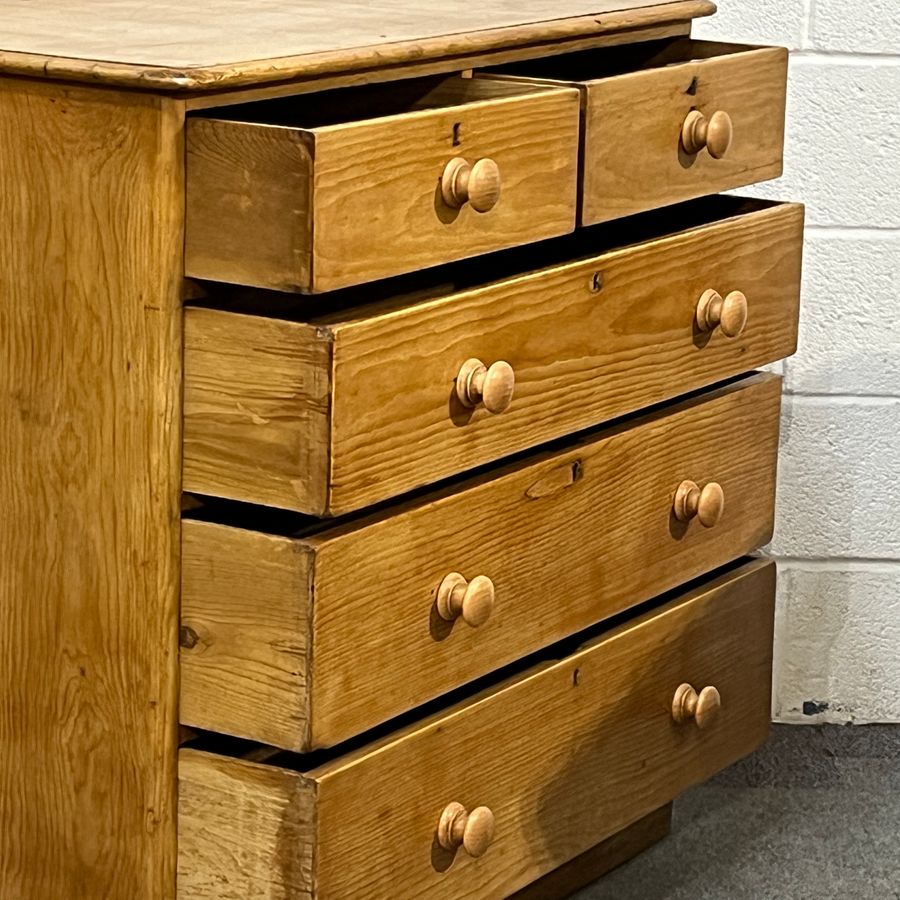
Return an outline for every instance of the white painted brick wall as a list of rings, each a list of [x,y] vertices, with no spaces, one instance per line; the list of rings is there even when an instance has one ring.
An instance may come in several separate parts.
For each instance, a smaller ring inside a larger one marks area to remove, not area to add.
[[[780,560],[779,598],[776,628],[775,719],[792,722],[900,722],[900,0],[719,0],[720,13],[695,25],[696,37],[787,45],[792,50],[784,178],[746,192],[806,202],[808,218],[799,352],[785,367],[785,401],[776,534],[769,551]]]

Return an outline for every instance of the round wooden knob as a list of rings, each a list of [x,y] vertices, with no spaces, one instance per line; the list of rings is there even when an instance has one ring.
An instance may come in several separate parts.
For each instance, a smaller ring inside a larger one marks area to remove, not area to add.
[[[686,479],[677,488],[673,505],[673,511],[677,520],[687,522],[696,516],[704,527],[713,527],[719,521],[724,511],[724,492],[721,486],[715,482],[710,482],[701,489],[695,482]]]
[[[696,322],[701,331],[712,332],[717,326],[728,339],[740,336],[744,331],[748,317],[748,304],[746,296],[741,291],[732,291],[723,298],[717,291],[709,289],[702,294],[696,309]]]
[[[456,381],[456,395],[464,407],[471,408],[483,403],[488,412],[496,414],[505,411],[511,403],[515,387],[515,374],[509,363],[500,360],[487,367],[478,359],[473,358],[466,361],[459,370]]]
[[[733,125],[730,117],[726,112],[716,111],[709,119],[697,110],[692,110],[685,119],[682,129],[682,143],[687,153],[694,154],[699,152],[705,147],[711,157],[718,160],[727,154],[733,139]]]
[[[445,620],[452,621],[459,617],[471,627],[479,627],[487,621],[493,611],[495,600],[495,590],[492,580],[486,576],[480,575],[468,581],[459,573],[453,572],[444,577],[438,589],[436,604],[438,613]]]
[[[495,823],[492,811],[484,806],[478,807],[469,814],[463,805],[452,801],[442,812],[437,829],[437,839],[440,846],[449,851],[456,851],[461,845],[468,855],[477,858],[485,854],[493,839]]]
[[[479,213],[489,212],[499,201],[501,190],[501,178],[499,168],[495,161],[489,158],[480,159],[472,165],[463,157],[456,157],[447,163],[441,178],[441,191],[444,202],[452,208],[460,208],[467,202]]]
[[[699,729],[704,729],[714,721],[721,707],[721,698],[718,690],[712,686],[705,687],[698,693],[689,683],[683,683],[677,689],[673,698],[672,713],[673,719],[680,724],[693,720]]]

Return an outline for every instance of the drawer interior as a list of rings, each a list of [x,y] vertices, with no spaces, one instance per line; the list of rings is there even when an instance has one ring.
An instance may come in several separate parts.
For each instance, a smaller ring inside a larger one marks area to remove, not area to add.
[[[197,291],[189,304],[237,312],[264,315],[321,325],[350,321],[389,312],[415,303],[482,286],[554,266],[665,237],[738,217],[748,216],[785,205],[777,201],[728,195],[714,195],[579,230],[572,234],[520,248],[497,252],[481,259],[477,268],[466,262],[449,264],[360,286],[356,286],[313,296],[220,284],[197,284]]]
[[[572,54],[514,63],[490,69],[491,72],[567,83],[594,81],[626,74],[657,69],[760,49],[756,46],[682,38],[677,38],[604,49],[592,49]]]
[[[396,82],[337,89],[231,106],[205,111],[198,117],[258,124],[276,125],[310,130],[373,120],[423,111],[445,109],[491,100],[518,97],[541,90],[541,86],[536,86],[484,79],[465,78],[459,75],[407,79]]]

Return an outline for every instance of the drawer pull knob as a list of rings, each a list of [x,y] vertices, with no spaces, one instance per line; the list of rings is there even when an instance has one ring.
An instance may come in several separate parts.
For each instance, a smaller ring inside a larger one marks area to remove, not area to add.
[[[487,807],[481,806],[468,813],[463,805],[457,802],[452,802],[446,806],[441,815],[437,829],[437,839],[440,846],[449,851],[456,851],[461,845],[468,855],[475,858],[480,857],[487,851],[493,839],[495,822],[493,812]]]
[[[502,360],[495,362],[487,368],[481,360],[473,358],[466,361],[460,369],[456,379],[456,395],[464,407],[471,408],[483,403],[488,412],[495,414],[501,413],[509,407],[513,397],[515,386],[515,374],[510,364]]]
[[[485,213],[492,209],[499,201],[501,190],[501,177],[499,168],[496,162],[489,158],[478,159],[473,165],[461,157],[456,157],[446,164],[441,179],[441,192],[444,202],[452,208],[461,208],[467,201],[478,213]]]
[[[726,155],[731,145],[733,137],[733,125],[730,117],[726,112],[716,111],[708,118],[697,110],[692,110],[685,119],[682,129],[682,143],[686,152],[691,155],[699,153],[705,146],[712,158],[720,159]]]
[[[495,600],[495,590],[493,582],[487,576],[479,575],[468,581],[459,573],[453,572],[444,577],[438,589],[436,604],[438,613],[443,620],[452,621],[460,617],[472,628],[482,626],[489,618],[493,612]]]
[[[748,304],[746,296],[741,291],[732,291],[723,298],[717,291],[710,289],[702,294],[696,309],[696,319],[698,328],[704,332],[712,332],[717,326],[727,338],[739,337],[743,332],[748,318]]]
[[[705,687],[698,693],[689,683],[683,683],[677,689],[673,698],[672,713],[673,718],[676,723],[682,724],[693,720],[699,729],[703,729],[712,723],[717,716],[721,706],[721,697],[718,690],[712,686]]]
[[[716,525],[723,514],[725,501],[723,488],[716,482],[710,482],[701,489],[695,482],[686,479],[677,488],[673,505],[673,511],[676,519],[682,522],[688,522],[696,516],[704,527],[710,528]]]

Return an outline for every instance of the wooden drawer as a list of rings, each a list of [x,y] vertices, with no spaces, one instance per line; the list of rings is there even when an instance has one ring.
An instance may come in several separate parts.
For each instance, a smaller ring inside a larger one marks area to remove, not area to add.
[[[509,66],[506,71],[533,83],[582,86],[583,94],[583,154],[581,223],[586,225],[776,177],[782,172],[786,83],[788,54],[785,49],[677,39],[605,51],[589,51],[566,57],[553,57]]]
[[[297,898],[502,898],[657,808],[754,749],[766,738],[769,726],[775,571],[771,562],[754,561],[693,588],[671,602],[589,642],[562,659],[538,665],[462,703],[354,750],[305,762],[303,757],[281,753],[263,764],[185,748],[179,756],[179,899],[290,900]],[[450,803],[481,810],[465,833],[469,849],[447,850],[442,845],[438,822]],[[678,690],[685,683],[702,692],[692,719],[690,692]]]
[[[181,715],[184,724],[296,750],[330,746],[512,661],[764,545],[772,533],[781,381],[762,373],[632,421],[592,433],[561,448],[397,506],[329,526],[321,523],[287,536],[293,517],[280,535],[253,530],[252,520],[238,526],[188,520],[183,523]],[[680,522],[672,511],[678,488],[687,479],[704,487],[706,527],[698,521]],[[463,611],[441,608],[440,588],[465,576],[472,588],[455,591]],[[725,510],[714,526],[717,490],[709,482],[722,486]]]
[[[341,90],[226,108],[187,120],[186,274],[191,277],[303,292],[326,291],[569,232],[575,227],[579,102],[576,90],[484,82],[455,76]],[[469,165],[447,165],[460,158]]]
[[[803,220],[803,207],[718,196],[581,233],[535,249],[514,252],[482,269],[490,284],[466,285],[467,265],[397,282],[378,303],[296,320],[197,308],[186,310],[184,486],[185,490],[321,515],[343,514],[793,354],[796,346]],[[505,360],[512,368],[515,390],[507,410],[490,413],[481,402],[466,409],[454,389],[466,361],[475,358],[490,366]],[[742,334],[700,331],[697,321],[699,299],[711,288],[723,296],[742,291],[749,314]],[[344,304],[360,299],[353,291]]]

